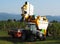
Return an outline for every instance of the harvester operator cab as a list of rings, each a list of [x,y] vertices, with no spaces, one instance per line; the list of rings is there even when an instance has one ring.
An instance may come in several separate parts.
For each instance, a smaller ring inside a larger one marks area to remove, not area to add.
[[[27,20],[29,16],[33,16],[34,11],[33,13],[34,8],[33,5],[28,2],[24,2],[26,3],[21,7],[22,12],[21,17],[22,15],[21,21],[26,21]]]
[[[33,34],[36,34],[37,30],[37,27],[35,23],[28,22],[27,25],[28,29],[31,31],[32,31]]]

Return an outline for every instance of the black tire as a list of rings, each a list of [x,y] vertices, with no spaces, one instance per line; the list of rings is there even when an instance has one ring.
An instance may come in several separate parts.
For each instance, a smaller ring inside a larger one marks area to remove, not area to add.
[[[46,40],[46,37],[43,35],[44,36],[40,37],[41,42],[42,41]]]
[[[38,39],[42,41],[46,40],[46,36],[43,35],[43,33],[41,37],[39,32],[37,32]]]
[[[25,41],[26,37],[25,33],[24,35],[23,33],[21,39],[23,41]]]
[[[31,36],[30,37],[30,42],[36,41],[36,37],[33,35]]]
[[[12,38],[16,38],[13,34],[12,37]]]
[[[43,36],[43,41],[46,40],[46,36]]]

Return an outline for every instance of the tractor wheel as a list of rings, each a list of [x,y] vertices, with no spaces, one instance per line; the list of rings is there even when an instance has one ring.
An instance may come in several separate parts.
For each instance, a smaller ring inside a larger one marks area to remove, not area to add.
[[[25,41],[26,37],[25,33],[24,35],[23,33],[21,39],[23,41]]]
[[[15,38],[15,36],[13,35],[10,36],[13,38]]]
[[[30,40],[31,42],[36,41],[36,38],[33,34],[31,37],[30,35]]]
[[[46,40],[46,36],[43,36],[43,40]]]
[[[42,41],[46,40],[46,37],[43,35],[44,36],[40,37],[41,42]]]
[[[39,40],[44,41],[42,40],[46,40],[46,36],[42,35],[44,34],[37,33],[37,35],[39,39]]]

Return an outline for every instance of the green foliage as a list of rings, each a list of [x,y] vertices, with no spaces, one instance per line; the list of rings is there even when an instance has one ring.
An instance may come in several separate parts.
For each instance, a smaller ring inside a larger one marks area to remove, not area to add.
[[[12,28],[24,28],[25,27],[25,23],[23,22],[11,21],[0,21],[0,30],[8,30]]]
[[[47,37],[46,41],[42,41],[30,42],[20,42],[20,39],[13,39],[8,36],[8,32],[5,30],[8,30],[12,28],[25,28],[26,25],[25,22],[21,22],[13,21],[15,22],[11,21],[7,22],[9,21],[0,21],[0,44],[60,44],[60,24],[59,22],[50,22],[53,24],[49,25],[48,30],[51,35],[52,33],[52,37]],[[57,39],[55,39],[56,37]],[[4,31],[3,32],[3,30],[4,30]],[[59,37],[59,38],[58,38],[58,37]]]
[[[54,38],[58,38],[59,35],[60,37],[60,22],[54,21],[52,21],[51,24],[50,26],[49,24],[48,31],[53,37]]]
[[[0,21],[0,30],[4,30],[5,31],[9,30],[13,28],[25,28],[26,25],[25,22],[12,21]],[[48,27],[48,31],[53,37],[54,38],[58,38],[59,35],[60,37],[60,22],[54,21],[52,21]]]

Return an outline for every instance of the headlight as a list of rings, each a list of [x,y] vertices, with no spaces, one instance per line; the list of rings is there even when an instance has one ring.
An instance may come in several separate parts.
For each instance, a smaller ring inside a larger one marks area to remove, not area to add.
[[[20,32],[20,29],[18,29],[18,32]]]

